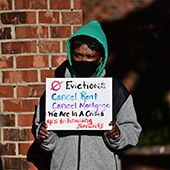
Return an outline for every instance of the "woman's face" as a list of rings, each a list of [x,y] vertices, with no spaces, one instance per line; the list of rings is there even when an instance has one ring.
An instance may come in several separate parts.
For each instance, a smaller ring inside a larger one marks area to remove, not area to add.
[[[83,44],[79,47],[75,48],[74,52],[73,53],[73,60],[78,61],[94,61],[98,60],[99,58],[101,59],[99,61],[100,64],[102,60],[102,57],[100,58],[100,54],[101,53],[90,49],[87,44]]]

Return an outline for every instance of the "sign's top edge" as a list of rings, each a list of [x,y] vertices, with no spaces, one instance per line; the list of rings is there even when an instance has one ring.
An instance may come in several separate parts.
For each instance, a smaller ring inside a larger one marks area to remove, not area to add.
[[[53,77],[55,78],[48,78],[48,77],[45,79],[86,79],[84,80],[88,79],[88,80],[92,79],[90,80],[94,79],[92,80],[97,79],[113,79],[113,77],[102,77],[90,78],[91,77],[87,78],[82,77],[74,78],[69,77],[71,78],[66,77],[68,78],[59,78]]]

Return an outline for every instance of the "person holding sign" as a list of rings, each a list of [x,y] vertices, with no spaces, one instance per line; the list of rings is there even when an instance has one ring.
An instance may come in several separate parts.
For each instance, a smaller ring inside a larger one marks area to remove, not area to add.
[[[67,131],[47,130],[47,125],[45,122],[45,92],[40,100],[37,110],[34,123],[36,138],[40,143],[40,145],[44,150],[52,152],[51,165],[50,164],[51,170],[114,170],[118,170],[122,167],[119,162],[118,153],[128,148],[134,147],[137,143],[141,131],[141,127],[137,121],[137,118],[133,103],[133,100],[131,95],[120,81],[114,78],[113,81],[113,120],[110,120],[110,130],[106,131],[87,131],[83,130]],[[107,77],[105,67],[108,56],[108,50],[106,37],[100,25],[97,21],[92,21],[78,29],[72,36],[68,38],[66,45],[67,48],[68,60],[64,62],[56,69],[55,74],[56,77],[65,78],[92,77],[90,78],[101,77]],[[76,87],[80,89],[80,86],[72,85],[68,84],[68,88]],[[86,84],[81,86],[87,86]],[[75,98],[73,95],[73,101]]]

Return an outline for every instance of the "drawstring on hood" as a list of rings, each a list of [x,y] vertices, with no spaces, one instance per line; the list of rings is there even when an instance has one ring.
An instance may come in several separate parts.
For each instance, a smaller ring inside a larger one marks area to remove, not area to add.
[[[93,77],[99,77],[103,71],[105,67],[107,61],[108,55],[108,49],[106,37],[101,27],[101,26],[98,21],[91,21],[91,22],[86,25],[85,25],[81,27],[71,36],[69,38],[66,43],[67,52],[68,56],[69,63],[71,67],[72,68],[72,66],[71,52],[70,47],[70,40],[74,37],[81,35],[85,35],[94,38],[102,44],[105,52],[105,56],[103,56],[103,60],[102,61],[98,67],[96,71],[97,74]],[[72,70],[73,77],[77,77],[73,69]]]

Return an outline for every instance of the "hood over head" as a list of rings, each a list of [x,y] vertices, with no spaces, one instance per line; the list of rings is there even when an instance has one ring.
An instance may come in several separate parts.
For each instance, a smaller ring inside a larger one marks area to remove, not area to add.
[[[107,40],[105,35],[101,27],[101,26],[98,21],[92,21],[87,24],[79,28],[73,35],[69,37],[66,43],[67,52],[68,56],[69,63],[72,68],[71,54],[70,49],[70,40],[74,37],[81,35],[84,35],[89,36],[96,39],[98,41],[103,45],[105,53],[104,59],[103,60],[100,64],[97,70],[97,75],[96,73],[95,77],[99,77],[103,71],[105,67],[108,57],[108,49]],[[74,74],[73,72],[73,76],[76,77]]]

